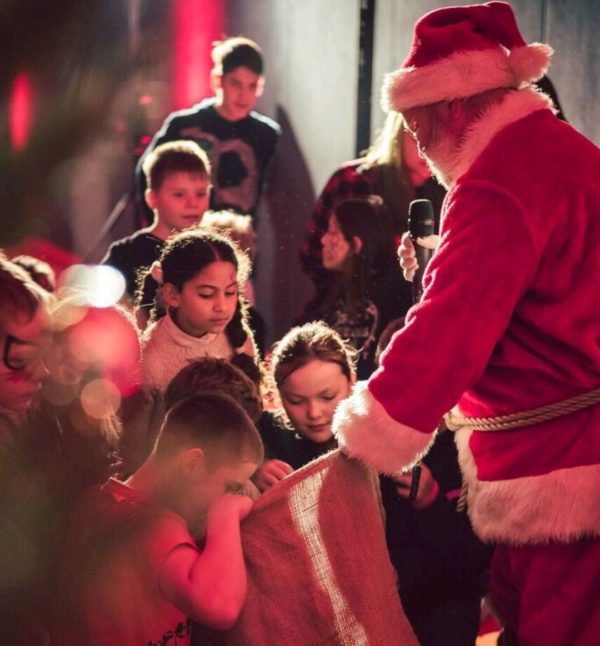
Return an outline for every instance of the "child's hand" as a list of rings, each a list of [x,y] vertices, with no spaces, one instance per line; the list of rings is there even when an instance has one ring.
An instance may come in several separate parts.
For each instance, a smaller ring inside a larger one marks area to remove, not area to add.
[[[272,459],[264,462],[264,463],[256,472],[253,477],[254,482],[261,492],[263,492],[293,472],[293,468],[288,464],[280,460]]]
[[[421,463],[420,468],[421,469],[417,492],[415,498],[410,502],[414,508],[419,510],[424,509],[431,505],[436,498],[439,492],[439,487],[432,475],[430,470],[425,464]],[[413,478],[413,474],[411,471],[395,476],[392,478],[396,484],[396,492],[399,497],[409,500],[409,496]]]
[[[407,281],[412,282],[415,273],[418,267],[414,246],[409,233],[405,232],[402,236],[400,244],[397,250],[397,254],[400,260],[400,267],[402,268],[404,277]],[[440,237],[437,235],[431,235],[429,236],[417,238],[417,243],[421,246],[428,249],[434,249],[438,246]]]
[[[253,501],[248,496],[228,493],[216,497],[211,504],[209,511],[209,522],[216,516],[220,517],[232,515],[236,515],[240,521],[248,515],[253,505]]]

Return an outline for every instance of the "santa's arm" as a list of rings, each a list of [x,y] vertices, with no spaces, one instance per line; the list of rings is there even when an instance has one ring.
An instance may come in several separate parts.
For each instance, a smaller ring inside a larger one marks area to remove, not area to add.
[[[410,467],[427,452],[441,417],[455,404],[466,389],[475,384],[483,372],[495,347],[508,325],[514,310],[535,271],[538,256],[526,215],[520,205],[501,190],[479,185],[463,185],[450,193],[441,234],[441,243],[425,274],[425,291],[421,302],[410,310],[404,328],[394,336],[391,344],[382,356],[381,367],[368,381],[356,385],[350,398],[340,404],[334,417],[333,430],[343,451],[384,473],[393,474]]]

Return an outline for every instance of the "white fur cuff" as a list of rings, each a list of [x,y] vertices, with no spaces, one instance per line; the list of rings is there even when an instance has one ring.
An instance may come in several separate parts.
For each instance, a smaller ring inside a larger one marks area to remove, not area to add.
[[[468,487],[468,512],[474,528],[479,537],[486,541],[519,545],[552,541],[571,542],[590,536],[600,536],[600,465],[595,464],[559,469],[541,475],[493,481],[478,480],[476,466],[469,445],[473,431],[465,430],[455,433],[461,470]],[[515,441],[526,441],[525,437]]]
[[[354,386],[352,396],[338,404],[333,421],[333,431],[338,441],[340,449],[346,454],[383,473],[391,475],[410,468],[426,453],[433,441],[435,433],[425,433],[398,422],[388,415],[384,408],[373,396],[367,388],[367,382],[359,382]]]

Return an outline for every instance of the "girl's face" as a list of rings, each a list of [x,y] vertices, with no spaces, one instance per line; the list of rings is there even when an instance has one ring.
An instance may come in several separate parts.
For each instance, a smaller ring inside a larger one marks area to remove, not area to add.
[[[336,216],[333,214],[329,221],[327,232],[321,237],[323,265],[328,270],[340,271],[351,252],[351,246],[344,236],[341,230]]]
[[[282,403],[287,415],[295,430],[306,439],[316,443],[326,443],[332,438],[331,422],[334,411],[338,403],[350,395],[351,382],[344,374],[340,365],[333,362],[313,359],[290,374],[279,388]]]
[[[215,261],[207,266],[191,279],[184,283],[180,293],[171,285],[165,296],[168,305],[177,309],[174,317],[180,328],[189,335],[199,337],[207,333],[222,333],[234,315],[238,301],[237,270],[231,262],[221,261]]]

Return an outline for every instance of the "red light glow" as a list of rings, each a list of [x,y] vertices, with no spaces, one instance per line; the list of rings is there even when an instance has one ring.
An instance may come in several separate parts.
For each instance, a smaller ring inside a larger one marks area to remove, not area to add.
[[[224,25],[223,0],[176,0],[173,4],[173,23],[174,27],[173,50],[174,69],[172,94],[173,98],[173,108],[178,109],[188,107],[202,98],[211,94],[210,83],[210,73],[212,66],[210,54],[213,41],[222,38]]]
[[[31,84],[28,76],[24,71],[18,74],[13,83],[10,97],[9,118],[9,128],[10,138],[13,150],[18,151],[24,149],[27,145],[29,138],[31,129],[33,112],[32,103],[32,93]]]

